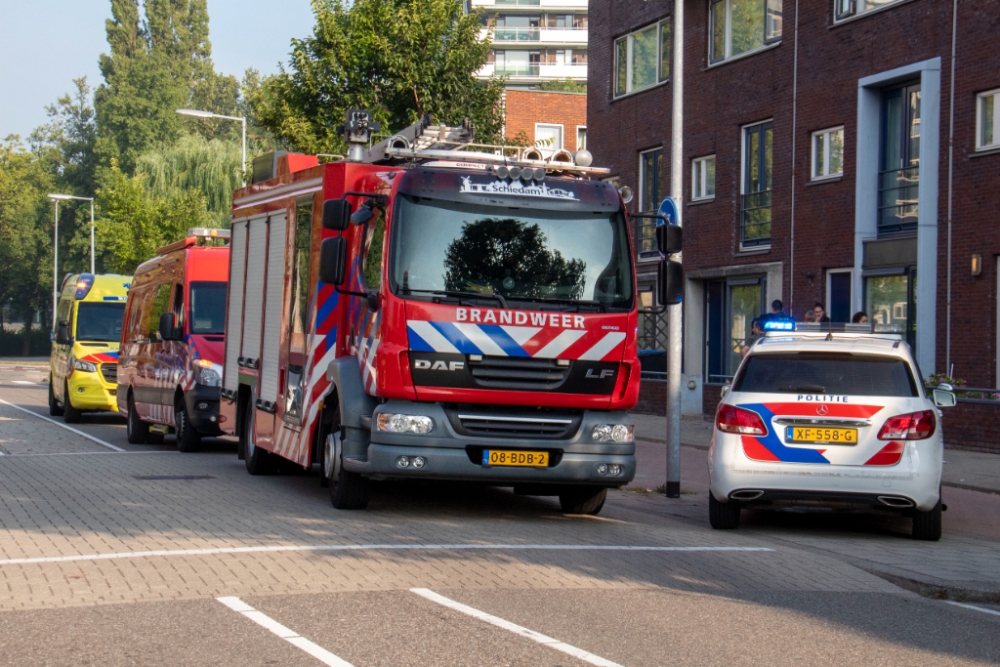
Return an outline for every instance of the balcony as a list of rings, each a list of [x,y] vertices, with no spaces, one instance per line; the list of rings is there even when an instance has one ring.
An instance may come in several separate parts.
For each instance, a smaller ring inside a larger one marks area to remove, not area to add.
[[[576,65],[536,63],[487,63],[476,73],[479,78],[487,78],[494,75],[498,77],[509,76],[512,82],[540,82],[550,80],[560,80],[568,78],[583,82],[587,81],[587,65]]]
[[[535,45],[576,45],[583,46],[588,44],[588,28],[556,28],[522,27],[517,28],[495,27],[492,39],[495,44],[528,43]],[[484,40],[490,32],[490,28],[483,28],[480,35]]]
[[[528,7],[555,10],[588,10],[588,0],[472,0],[471,5],[473,9],[482,8],[488,8],[501,10],[509,8],[512,9],[519,9],[523,7]]]

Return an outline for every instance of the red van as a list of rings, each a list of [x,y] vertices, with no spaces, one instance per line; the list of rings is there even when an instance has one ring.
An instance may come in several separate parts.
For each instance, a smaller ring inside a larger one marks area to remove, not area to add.
[[[172,429],[176,434],[178,449],[185,452],[197,451],[202,436],[220,435],[219,403],[224,347],[225,315],[229,258],[229,230],[195,228],[189,230],[185,239],[158,249],[157,256],[139,266],[132,281],[122,330],[117,373],[117,403],[119,412],[127,416],[127,440],[133,444],[162,442],[163,434]]]

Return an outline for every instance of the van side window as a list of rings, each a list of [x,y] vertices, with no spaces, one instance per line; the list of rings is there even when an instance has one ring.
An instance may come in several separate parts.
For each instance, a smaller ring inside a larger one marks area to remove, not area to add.
[[[306,361],[306,338],[308,326],[312,235],[313,219],[313,202],[311,198],[298,200],[294,215],[294,234],[291,281],[291,293],[289,302],[288,359],[284,419],[298,423],[302,418],[302,406],[303,402],[302,387],[304,368]]]
[[[175,315],[175,326],[183,330],[184,322],[184,315],[185,311],[184,304],[184,284],[176,284],[174,287],[174,295],[172,311]]]
[[[172,284],[166,283],[158,286],[156,292],[144,329],[149,332],[151,332],[148,338],[155,342],[162,340],[159,335],[159,320],[162,313],[169,312]]]
[[[366,223],[362,251],[363,262],[362,267],[363,278],[366,289],[376,291],[380,289],[382,270],[382,262],[385,228],[383,211],[378,210],[375,217]]]
[[[67,321],[70,333],[73,329],[71,320],[74,300],[70,299],[64,298],[59,300],[58,313],[58,317],[57,326],[59,322]]]

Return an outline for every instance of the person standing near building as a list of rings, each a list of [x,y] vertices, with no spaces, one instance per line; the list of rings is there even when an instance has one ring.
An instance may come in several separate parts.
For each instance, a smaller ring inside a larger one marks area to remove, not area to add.
[[[830,322],[830,318],[826,314],[824,303],[816,302],[813,309],[815,322]]]
[[[783,302],[777,299],[771,302],[771,312],[762,319],[766,322],[769,321],[788,321],[792,319],[788,314],[784,313],[783,308]]]

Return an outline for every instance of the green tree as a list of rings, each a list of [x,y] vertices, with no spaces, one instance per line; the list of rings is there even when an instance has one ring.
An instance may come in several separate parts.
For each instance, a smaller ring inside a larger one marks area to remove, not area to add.
[[[587,87],[585,83],[581,84],[569,78],[562,80],[555,80],[543,82],[536,87],[540,91],[560,92],[587,93]]]
[[[311,0],[316,21],[312,36],[292,42],[291,69],[265,79],[257,88],[246,90],[256,123],[270,131],[280,141],[297,150],[315,153],[321,152],[344,153],[346,146],[334,129],[343,122],[347,108],[369,108],[386,131],[398,131],[430,113],[440,122],[459,125],[466,116],[473,122],[480,140],[500,139],[502,80],[478,80],[474,75],[486,61],[491,44],[479,36],[482,24],[478,14],[465,14],[460,0]]]

